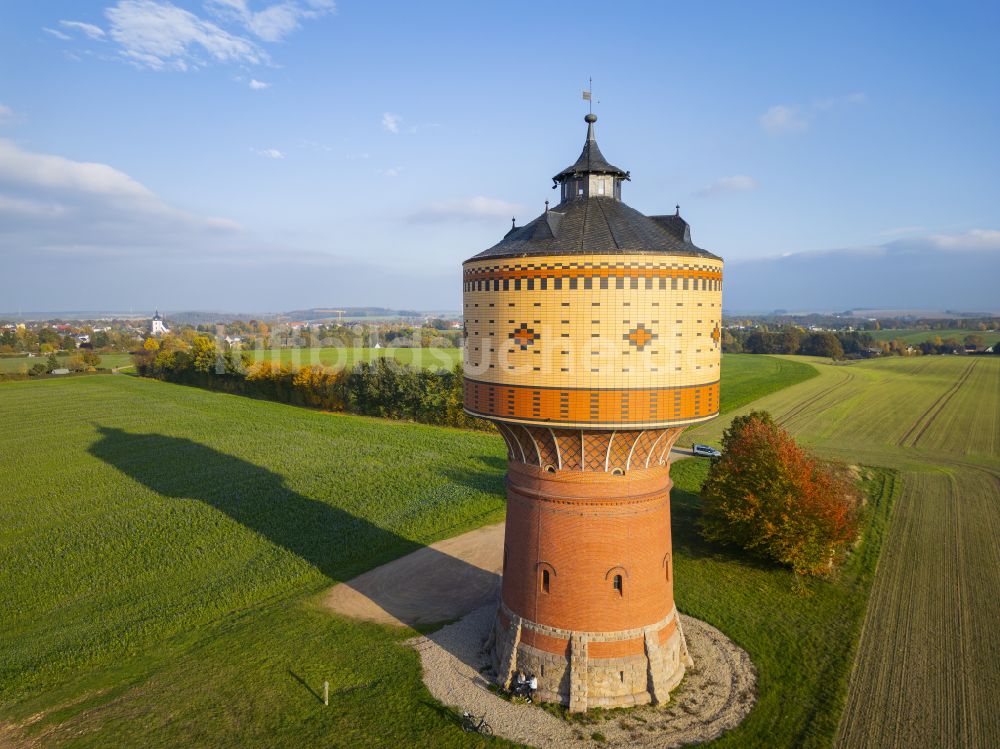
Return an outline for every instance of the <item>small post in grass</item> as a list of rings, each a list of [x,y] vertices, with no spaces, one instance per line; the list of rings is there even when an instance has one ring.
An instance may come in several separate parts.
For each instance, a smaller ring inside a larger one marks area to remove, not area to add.
[[[324,681],[323,699],[325,707],[329,705],[329,681]]]

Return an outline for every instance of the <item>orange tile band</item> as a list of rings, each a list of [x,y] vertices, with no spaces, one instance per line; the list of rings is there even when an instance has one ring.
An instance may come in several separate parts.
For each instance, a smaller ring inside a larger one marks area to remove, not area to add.
[[[677,387],[651,388],[596,389],[535,387],[490,383],[464,378],[464,408],[470,414],[492,418],[535,423],[581,425],[585,428],[607,425],[667,425],[712,417],[719,412],[719,382]]]

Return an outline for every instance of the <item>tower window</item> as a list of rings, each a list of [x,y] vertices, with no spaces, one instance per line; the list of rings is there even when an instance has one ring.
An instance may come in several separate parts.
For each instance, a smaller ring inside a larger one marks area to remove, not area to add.
[[[605,180],[601,178],[598,182],[598,195],[605,195]]]
[[[542,570],[541,584],[542,592],[549,593],[550,589],[550,575],[547,569]]]
[[[613,589],[618,592],[619,595],[623,595],[623,579],[622,575],[615,575],[613,579]]]

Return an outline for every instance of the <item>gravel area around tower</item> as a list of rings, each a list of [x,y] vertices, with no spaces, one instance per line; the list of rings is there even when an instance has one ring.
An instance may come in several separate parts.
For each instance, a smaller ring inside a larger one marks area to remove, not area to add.
[[[742,722],[756,700],[756,673],[748,654],[710,624],[682,615],[681,620],[694,666],[688,669],[683,682],[675,689],[668,704],[588,713],[586,717],[559,718],[534,705],[512,703],[489,691],[488,657],[483,649],[494,620],[497,606],[493,603],[476,609],[458,621],[431,634],[407,641],[420,653],[425,683],[433,696],[459,713],[466,711],[485,718],[498,736],[541,749],[552,747],[676,747],[708,741]]]

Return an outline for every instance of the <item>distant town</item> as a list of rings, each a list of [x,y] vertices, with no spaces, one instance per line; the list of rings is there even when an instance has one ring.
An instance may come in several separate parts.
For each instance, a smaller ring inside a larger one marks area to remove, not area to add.
[[[463,324],[459,312],[424,312],[370,307],[341,309],[323,308],[242,319],[228,314],[189,312],[135,316],[0,318],[0,377],[16,378],[89,371],[111,371],[132,366],[131,354],[143,351],[146,340],[168,338],[182,346],[192,344],[198,336],[211,336],[220,350],[266,351],[288,349],[461,349],[463,342]],[[722,329],[722,351],[728,353],[815,355],[839,360],[894,356],[993,354],[1000,350],[1000,316],[950,314],[946,317],[898,316],[879,317],[877,311],[865,310],[866,316],[814,314],[799,315],[780,312],[754,316],[726,315]]]

